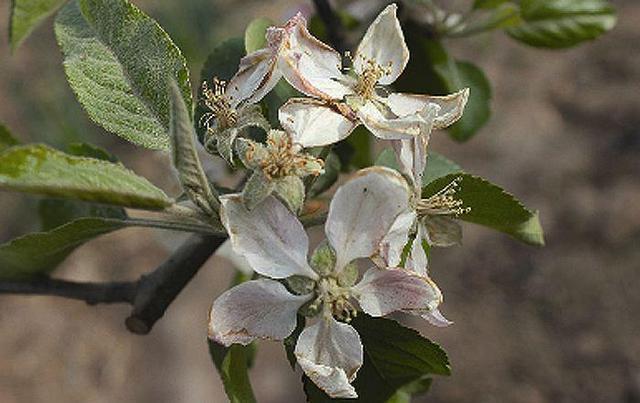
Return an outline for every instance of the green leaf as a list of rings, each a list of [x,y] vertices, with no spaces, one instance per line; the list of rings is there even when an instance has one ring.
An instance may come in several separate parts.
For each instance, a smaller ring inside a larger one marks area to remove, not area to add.
[[[178,173],[181,184],[185,192],[191,201],[210,217],[216,217],[219,209],[219,202],[202,167],[196,147],[195,133],[191,119],[177,84],[172,81],[169,86],[169,91],[171,95],[171,114],[170,133],[172,140],[173,162]]]
[[[471,63],[454,60],[440,42],[425,38],[415,29],[410,26],[407,30],[407,42],[410,48],[412,57],[404,73],[397,82],[398,89],[413,93],[427,93],[437,95],[446,95],[466,88],[470,89],[469,99],[464,112],[460,120],[449,128],[450,135],[456,140],[465,141],[471,138],[480,128],[486,124],[490,116],[490,102],[492,95],[490,85],[483,72]]]
[[[248,374],[248,365],[250,352],[248,347],[236,344],[227,348],[211,340],[208,340],[210,354],[223,382],[224,388],[228,398],[231,403],[251,403],[256,401],[253,393]]]
[[[432,378],[424,377],[404,386],[397,391],[386,403],[411,403],[411,399],[413,395],[423,394],[428,391],[432,383]]]
[[[114,155],[103,149],[97,146],[87,143],[72,143],[67,146],[67,150],[69,154],[77,156],[81,156],[93,158],[113,162],[118,162],[118,159]]]
[[[432,374],[443,375],[450,375],[450,366],[446,354],[438,345],[423,337],[417,331],[404,327],[393,320],[382,318],[373,318],[365,314],[360,314],[351,322],[360,335],[364,350],[364,362],[353,384],[358,394],[358,399],[331,399],[311,382],[308,378],[304,377],[304,387],[309,403],[340,402],[384,403],[403,387],[407,387],[407,391],[424,391],[413,383],[421,379],[423,387],[425,377]]]
[[[0,124],[0,153],[1,153],[8,148],[19,144],[19,142],[12,134],[4,125]]]
[[[169,149],[170,139],[168,132],[170,116],[170,100],[165,86],[171,78],[178,83],[187,108],[191,112],[192,102],[188,71],[184,57],[165,31],[152,19],[126,0],[76,0],[70,2],[58,13],[55,23],[56,36],[64,55],[64,67],[70,85],[92,120],[106,129],[136,144],[153,149]]]
[[[425,169],[423,173],[423,183],[428,184],[436,179],[450,174],[462,172],[462,168],[454,162],[440,154],[432,151],[430,151],[427,157],[427,161]]]
[[[309,196],[314,197],[321,194],[330,188],[338,179],[341,169],[341,165],[339,157],[334,152],[330,152],[325,160],[324,173],[319,176],[313,183],[309,191]]]
[[[49,273],[75,249],[83,243],[100,235],[123,228],[128,225],[123,220],[117,219],[93,218],[82,218],[73,221],[49,231],[29,234],[0,245],[0,279],[24,279]]]
[[[247,54],[266,47],[267,46],[266,35],[266,31],[268,27],[276,25],[271,19],[264,17],[259,17],[261,18],[254,19],[246,28],[244,37],[245,47]]]
[[[498,186],[482,178],[468,174],[454,173],[437,179],[427,185],[423,190],[423,198],[434,194],[456,178],[460,177],[461,181],[455,197],[463,201],[463,206],[472,208],[470,212],[460,215],[459,219],[489,227],[508,234],[521,241],[534,245],[544,245],[544,237],[538,214],[528,209],[512,195],[508,193]]]
[[[9,40],[12,51],[15,51],[37,26],[42,23],[45,19],[59,8],[66,0],[12,0],[11,11],[9,35]]]
[[[571,47],[585,41],[594,39],[615,26],[616,22],[615,11],[608,1],[602,0],[521,0],[520,5],[522,22],[518,25],[507,29],[507,33],[513,38],[530,46],[548,48],[562,48]]]
[[[135,174],[121,165],[91,158],[72,156],[42,145],[14,146],[0,155],[0,189],[39,194],[54,197],[75,199],[135,208],[152,209],[161,209],[172,204],[172,200],[167,195],[144,178]]]
[[[215,77],[224,81],[229,81],[237,71],[241,59],[245,54],[244,43],[242,38],[233,38],[225,41],[218,45],[208,57],[201,71],[201,81],[210,81]],[[209,111],[201,101],[196,105],[195,112],[195,122],[197,135],[201,142],[204,138],[206,129],[201,123],[203,115]],[[198,90],[199,99],[203,99],[202,89],[201,85]]]
[[[90,217],[110,219],[110,218],[123,220],[127,219],[127,215],[124,209],[120,207],[81,202],[73,200],[49,199],[44,199],[39,201],[38,206],[38,212],[42,231],[49,231],[66,224],[77,219]]]

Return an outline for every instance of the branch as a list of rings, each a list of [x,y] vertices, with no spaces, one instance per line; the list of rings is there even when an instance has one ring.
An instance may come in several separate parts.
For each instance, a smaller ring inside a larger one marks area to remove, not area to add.
[[[328,39],[335,49],[342,54],[347,50],[344,30],[339,18],[336,14],[327,0],[314,0],[315,7],[320,18],[326,27]]]
[[[133,311],[124,323],[130,331],[137,334],[147,334],[180,292],[196,274],[200,268],[224,241],[225,237],[215,236],[193,235],[182,245],[162,264],[151,273],[141,276],[137,281],[100,283],[81,282],[44,278],[25,281],[0,281],[0,294],[45,295],[81,300],[91,305],[113,303],[127,303],[133,305]]]

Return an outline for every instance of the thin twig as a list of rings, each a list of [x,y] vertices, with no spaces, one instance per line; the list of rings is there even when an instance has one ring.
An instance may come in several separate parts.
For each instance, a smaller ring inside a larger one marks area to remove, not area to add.
[[[55,296],[84,301],[91,305],[117,303],[127,303],[133,305],[132,312],[125,322],[130,331],[137,334],[147,334],[181,291],[196,274],[200,268],[227,238],[218,236],[193,235],[182,245],[162,264],[151,273],[141,276],[138,280],[129,282],[112,282],[102,283],[78,282],[48,278],[20,281],[0,281],[0,294],[42,295]]]

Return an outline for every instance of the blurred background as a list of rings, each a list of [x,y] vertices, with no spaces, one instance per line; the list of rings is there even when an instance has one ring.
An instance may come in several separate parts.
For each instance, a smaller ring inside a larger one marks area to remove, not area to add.
[[[618,10],[618,26],[597,41],[564,51],[538,50],[521,45],[498,33],[446,42],[453,55],[483,68],[493,86],[492,118],[476,137],[464,144],[454,143],[444,132],[432,135],[432,148],[460,163],[468,171],[485,177],[512,192],[529,207],[540,210],[547,244],[544,248],[529,247],[498,233],[468,224],[464,228],[464,246],[433,251],[431,273],[446,296],[441,310],[456,324],[442,330],[416,322],[410,323],[448,350],[454,376],[436,379],[430,393],[414,401],[443,402],[640,402],[640,160],[640,1],[613,1]],[[233,274],[227,262],[214,257],[187,287],[148,336],[133,336],[122,323],[129,310],[128,306],[98,306],[47,297],[0,296],[0,402],[225,402],[226,398],[205,344],[207,313],[212,300],[226,288]],[[167,189],[176,189],[165,156],[130,145],[91,123],[67,85],[50,21],[12,55],[7,44],[8,0],[0,0],[0,120],[23,141],[38,141],[63,148],[68,142],[87,141],[107,148],[138,173]],[[219,41],[243,34],[246,24],[262,15],[281,22],[299,10],[313,12],[310,1],[267,1],[193,0],[178,2],[135,0],[136,4],[163,26],[188,58],[194,86],[204,59]],[[158,265],[183,236],[142,229],[129,229],[99,238],[76,251],[57,271],[56,276],[77,280],[134,279]],[[262,342],[251,374],[258,401],[268,403],[304,401],[299,372],[291,372],[279,343]],[[0,192],[0,242],[36,228],[35,198]]]

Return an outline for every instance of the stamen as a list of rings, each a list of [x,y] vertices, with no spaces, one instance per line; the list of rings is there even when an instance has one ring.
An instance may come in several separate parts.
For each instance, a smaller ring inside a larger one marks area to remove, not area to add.
[[[268,156],[262,161],[260,166],[267,179],[280,178],[299,172],[303,172],[306,166],[311,160],[322,165],[323,161],[304,154],[299,154],[299,148],[294,145],[289,135],[273,136],[269,135],[267,141]],[[246,158],[250,160],[249,155]],[[317,175],[320,172],[312,174]]]
[[[454,196],[460,188],[460,182],[462,181],[462,177],[456,177],[456,178],[435,194],[429,198],[418,201],[417,206],[417,211],[420,216],[431,215],[451,215],[458,217],[459,215],[468,213],[471,211],[471,207],[463,207],[463,201],[456,198]]]
[[[225,94],[227,82],[220,80],[215,76],[213,79],[213,88],[210,88],[206,80],[202,84],[202,92],[204,99],[203,99],[205,106],[211,110],[210,112],[217,121],[220,128],[227,128],[237,124],[237,111],[231,107],[228,97]],[[211,118],[207,118],[205,125],[208,129]]]
[[[355,90],[359,95],[366,99],[370,99],[374,96],[378,81],[384,76],[391,74],[391,62],[386,66],[381,66],[375,61],[370,59],[366,59],[361,55],[358,56],[363,59],[365,66],[364,70],[358,77],[358,81],[356,85]]]
[[[331,277],[326,277],[321,279],[318,285],[318,297],[322,302],[325,308],[324,311],[326,315],[330,314],[340,320],[348,323],[357,316],[357,310],[351,301],[353,294],[351,287],[341,287],[335,278]]]

